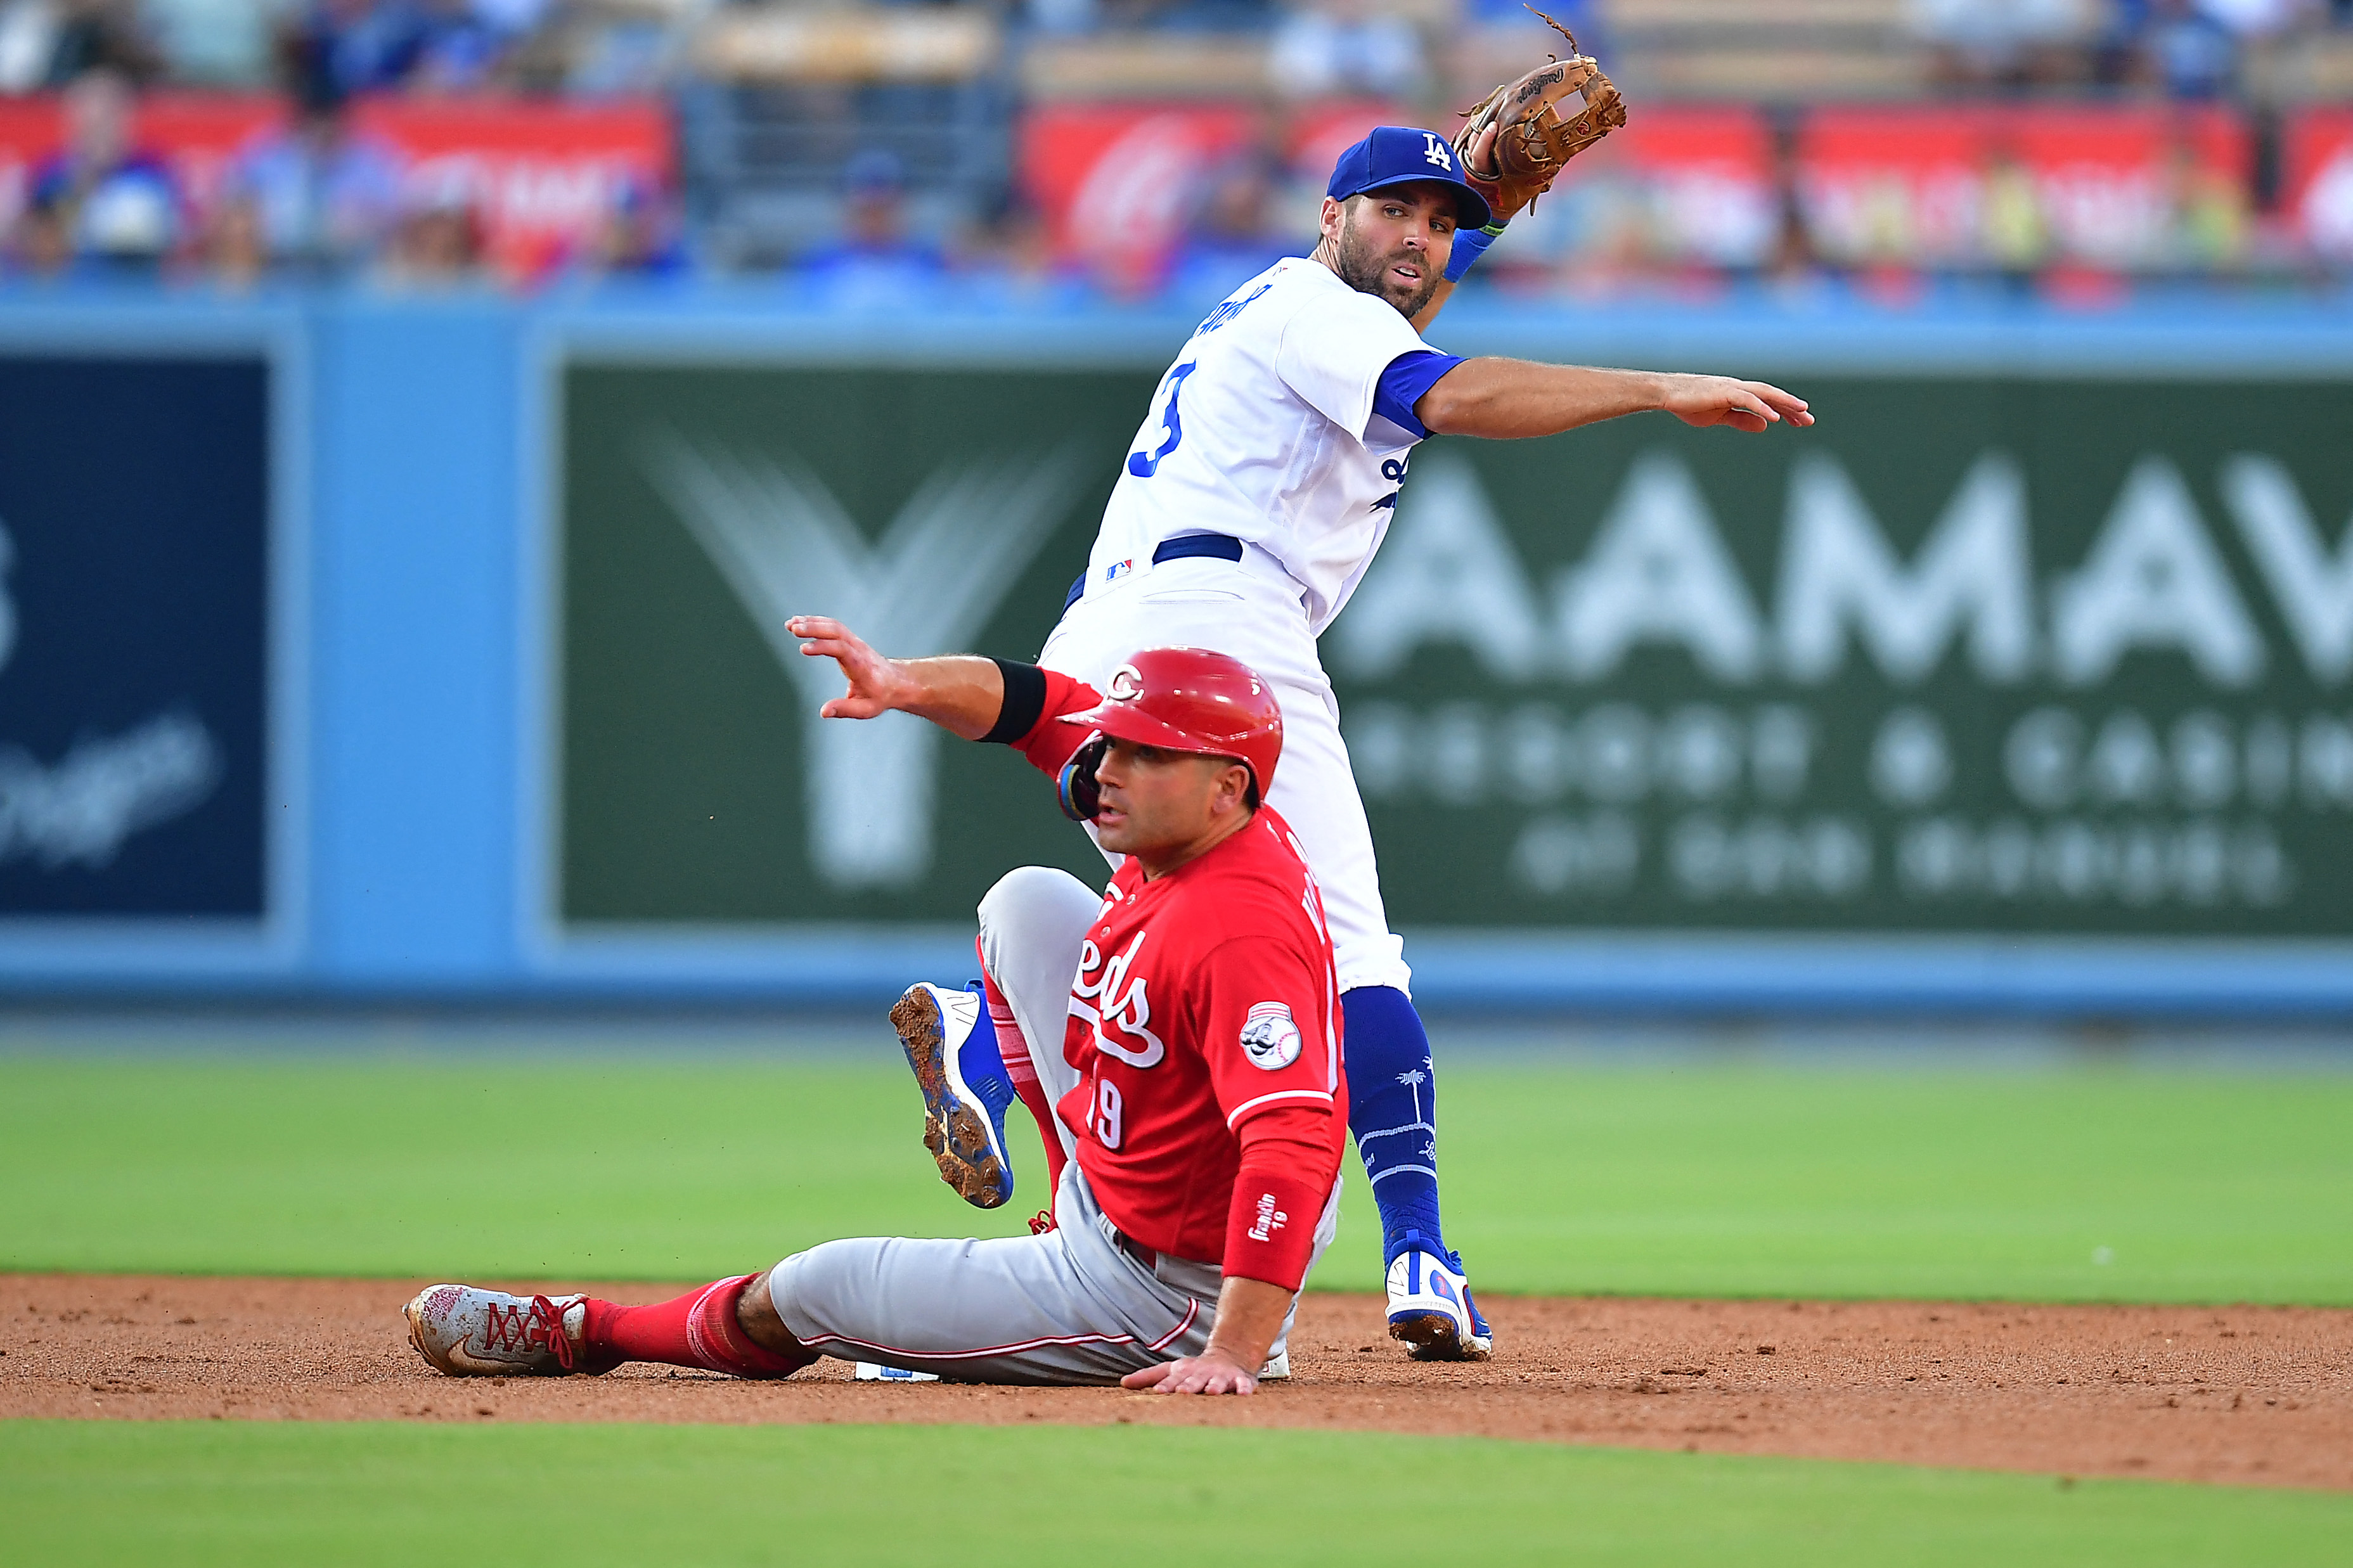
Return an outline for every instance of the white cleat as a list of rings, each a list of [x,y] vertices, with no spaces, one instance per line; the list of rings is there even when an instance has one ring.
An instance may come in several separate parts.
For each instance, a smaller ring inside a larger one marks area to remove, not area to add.
[[[1390,1337],[1408,1343],[1412,1359],[1425,1361],[1485,1361],[1492,1352],[1492,1333],[1472,1300],[1458,1258],[1410,1244],[1391,1261],[1386,1279]]]
[[[608,1369],[586,1365],[581,1342],[585,1323],[586,1295],[522,1297],[459,1284],[438,1284],[423,1290],[403,1309],[412,1345],[429,1365],[448,1375],[556,1375]]]

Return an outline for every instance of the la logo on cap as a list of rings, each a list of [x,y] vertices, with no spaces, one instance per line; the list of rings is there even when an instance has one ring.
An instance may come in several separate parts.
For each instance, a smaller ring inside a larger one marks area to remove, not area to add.
[[[1435,133],[1425,132],[1425,157],[1427,162],[1438,167],[1452,172],[1450,150],[1445,142]]]

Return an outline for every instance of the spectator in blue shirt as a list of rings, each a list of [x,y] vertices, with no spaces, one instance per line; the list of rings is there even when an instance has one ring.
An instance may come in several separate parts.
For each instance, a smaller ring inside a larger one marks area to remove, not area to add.
[[[840,238],[807,252],[799,262],[798,274],[820,300],[838,307],[890,306],[934,291],[945,272],[945,259],[939,247],[907,232],[905,171],[900,158],[885,150],[868,149],[853,158],[844,171],[844,225]]]
[[[28,184],[26,213],[34,226],[48,226],[51,256],[84,269],[152,270],[183,246],[187,235],[186,211],[178,185],[161,160],[133,144],[134,93],[127,79],[110,68],[87,71],[68,89],[64,98],[66,145],[35,169]]]
[[[261,135],[236,159],[224,183],[223,204],[255,224],[271,266],[318,275],[341,274],[366,262],[398,217],[402,192],[400,159],[396,150],[351,124],[347,97],[328,60],[318,50],[290,48],[285,61],[290,113],[288,124]]]
[[[675,197],[656,182],[632,177],[624,181],[608,213],[588,238],[585,258],[590,269],[609,278],[650,281],[673,280],[691,276],[692,261],[685,242],[683,218]]]

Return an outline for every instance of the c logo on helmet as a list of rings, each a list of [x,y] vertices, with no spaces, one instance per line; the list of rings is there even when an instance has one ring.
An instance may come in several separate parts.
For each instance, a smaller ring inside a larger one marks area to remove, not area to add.
[[[1134,701],[1143,694],[1144,685],[1140,674],[1133,665],[1123,665],[1114,671],[1109,682],[1108,699],[1114,701]]]

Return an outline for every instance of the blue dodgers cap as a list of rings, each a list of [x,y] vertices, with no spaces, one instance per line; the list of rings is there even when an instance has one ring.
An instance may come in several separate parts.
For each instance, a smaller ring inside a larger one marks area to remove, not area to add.
[[[1336,200],[1407,184],[1434,182],[1455,186],[1458,226],[1466,229],[1483,228],[1492,221],[1492,212],[1485,198],[1466,180],[1453,149],[1440,133],[1414,128],[1381,126],[1347,149],[1339,156],[1326,195]]]

